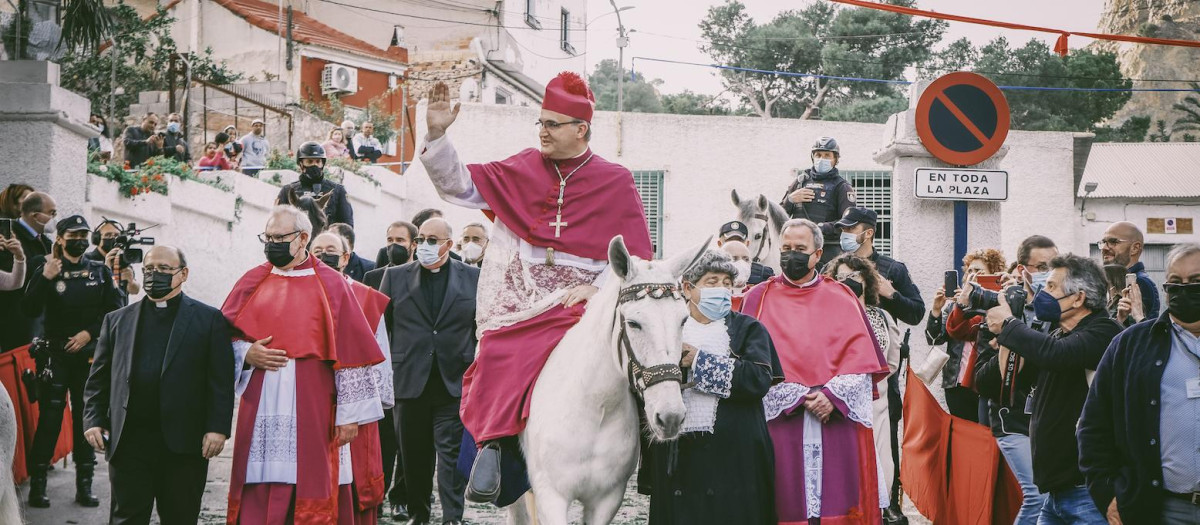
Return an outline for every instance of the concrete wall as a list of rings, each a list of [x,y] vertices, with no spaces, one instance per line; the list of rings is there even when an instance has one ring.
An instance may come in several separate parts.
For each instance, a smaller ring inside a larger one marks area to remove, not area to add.
[[[1089,199],[1084,203],[1076,202],[1073,221],[1079,231],[1073,249],[1078,253],[1087,253],[1090,244],[1094,244],[1101,238],[1105,229],[1115,222],[1130,221],[1139,227],[1145,235],[1145,244],[1176,244],[1186,242],[1200,242],[1200,199],[1143,201],[1124,199],[1109,199]],[[1167,217],[1192,218],[1194,227],[1192,234],[1146,234],[1148,217],[1161,219]],[[1079,210],[1083,203],[1083,212]]]
[[[525,22],[525,0],[511,0],[504,5],[501,17],[504,26],[514,28],[507,31],[509,37],[516,45],[507,44],[501,51],[502,56],[495,56],[511,63],[521,63],[525,74],[544,84],[560,72],[566,70],[583,73],[586,65],[584,58],[587,44],[585,26],[589,18],[587,10],[588,4],[587,0],[534,0],[534,10],[542,29],[533,29]],[[561,49],[559,30],[561,26],[559,18],[564,7],[569,13],[569,41],[576,51],[576,55],[570,55]],[[601,13],[593,13],[593,18]]]

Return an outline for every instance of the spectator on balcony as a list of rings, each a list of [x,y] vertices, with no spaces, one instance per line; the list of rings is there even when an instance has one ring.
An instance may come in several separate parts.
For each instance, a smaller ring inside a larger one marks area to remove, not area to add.
[[[343,138],[347,147],[350,158],[354,160],[359,160],[359,156],[352,146],[352,141],[356,134],[357,127],[353,120],[346,119],[340,124],[343,132]]]
[[[191,160],[189,144],[184,132],[180,113],[170,113],[167,118],[167,123],[166,132],[163,139],[163,155],[167,158],[190,164]]]
[[[158,123],[158,116],[153,113],[149,113],[142,120],[141,125],[137,127],[131,126],[125,129],[123,141],[125,152],[124,158],[128,169],[136,169],[148,159],[162,154],[163,138],[155,133]]]
[[[244,174],[257,177],[258,172],[265,168],[270,147],[269,141],[265,138],[265,122],[261,119],[255,119],[252,123],[252,131],[241,138],[240,142],[242,149],[241,167]]]
[[[339,158],[350,159],[351,157],[350,150],[346,143],[345,134],[342,127],[333,127],[329,133],[327,141],[322,144],[328,159],[335,159]]]
[[[229,170],[233,169],[227,158],[225,158],[221,149],[216,142],[208,142],[205,147],[204,155],[199,162],[199,170],[204,171]]]
[[[373,136],[373,122],[367,121],[362,124],[362,131],[353,137],[352,146],[360,161],[368,161],[375,164],[383,154],[383,148],[379,140]]]
[[[88,146],[89,153],[94,151],[98,153],[100,161],[105,163],[112,158],[113,146],[111,138],[111,131],[104,118],[100,114],[92,113],[88,122],[99,129],[100,136],[88,139]]]

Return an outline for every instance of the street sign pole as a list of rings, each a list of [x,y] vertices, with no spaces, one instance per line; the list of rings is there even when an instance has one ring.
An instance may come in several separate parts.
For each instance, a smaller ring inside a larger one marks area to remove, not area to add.
[[[967,201],[958,200],[954,202],[954,239],[953,260],[949,268],[959,269],[966,255],[967,250],[968,232],[968,205]]]

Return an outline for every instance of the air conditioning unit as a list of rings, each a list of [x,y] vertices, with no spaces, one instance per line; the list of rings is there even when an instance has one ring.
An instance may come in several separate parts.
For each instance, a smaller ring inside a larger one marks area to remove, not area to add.
[[[324,67],[321,86],[323,95],[342,93],[356,93],[358,90],[357,77],[357,69],[352,67],[339,64],[328,64]]]

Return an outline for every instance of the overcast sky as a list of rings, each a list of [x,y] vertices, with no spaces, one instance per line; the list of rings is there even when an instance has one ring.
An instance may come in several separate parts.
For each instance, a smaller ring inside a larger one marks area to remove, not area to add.
[[[642,56],[708,64],[713,61],[698,49],[701,36],[698,25],[711,6],[722,4],[725,0],[617,0],[617,6],[635,6],[621,13],[621,18],[630,31],[631,42],[625,53],[625,68],[631,68],[631,57]],[[988,2],[977,0],[918,0],[916,7],[952,14],[1077,31],[1095,31],[1106,2],[1102,0],[1006,0],[1002,2]],[[636,71],[652,79],[663,79],[662,93],[673,93],[688,89],[701,93],[716,94],[722,90],[720,81],[711,68],[637,61]],[[588,0],[587,66],[589,73],[596,63],[607,58],[616,59],[617,19],[608,0]],[[1003,29],[951,21],[943,43],[966,37],[979,44],[1003,35],[1014,43],[1023,43],[1031,38],[1041,38],[1052,47],[1056,37],[1039,33]],[[752,17],[759,23],[768,21],[781,11],[802,8],[820,0],[742,0]],[[1073,35],[1069,41],[1072,48],[1086,46],[1091,40]]]

